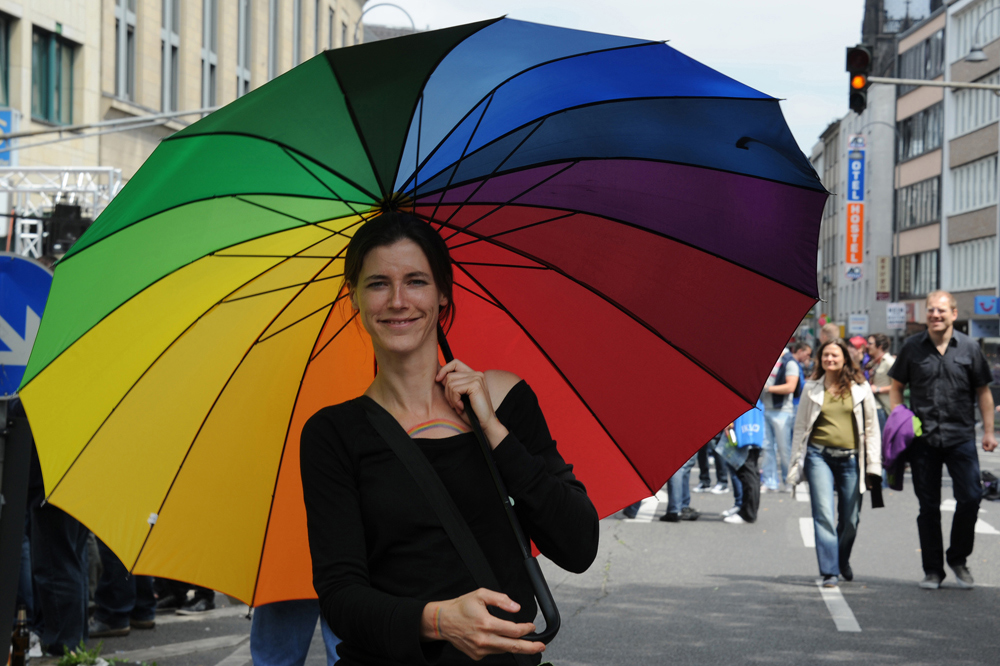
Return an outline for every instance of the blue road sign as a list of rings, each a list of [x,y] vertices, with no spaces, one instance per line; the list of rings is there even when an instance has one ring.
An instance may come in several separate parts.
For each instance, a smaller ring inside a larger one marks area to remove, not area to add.
[[[14,111],[9,108],[0,108],[0,133],[6,134],[13,131],[13,117]],[[0,141],[0,166],[11,166],[11,140]]]
[[[0,400],[10,399],[15,396],[24,374],[32,346],[36,336],[52,282],[52,272],[35,261],[19,255],[3,252],[0,256]]]
[[[850,150],[848,157],[848,185],[847,200],[853,202],[860,202],[864,201],[865,173],[865,150]]]

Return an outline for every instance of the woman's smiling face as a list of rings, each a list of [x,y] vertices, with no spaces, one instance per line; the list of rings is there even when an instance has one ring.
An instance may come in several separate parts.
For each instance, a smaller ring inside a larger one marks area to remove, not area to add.
[[[439,310],[447,304],[447,299],[436,287],[428,260],[420,246],[412,240],[404,239],[387,246],[376,247],[365,256],[357,284],[351,291],[351,304],[358,309],[362,323],[370,335],[375,348],[397,353],[408,353],[421,347],[430,336],[435,342]]]

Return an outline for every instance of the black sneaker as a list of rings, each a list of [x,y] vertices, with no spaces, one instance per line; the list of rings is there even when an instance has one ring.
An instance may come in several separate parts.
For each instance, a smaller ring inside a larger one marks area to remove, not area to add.
[[[853,575],[853,571],[849,564],[845,564],[840,566],[840,575],[844,580],[848,582],[853,581],[854,577]]]
[[[974,589],[974,580],[966,565],[949,565],[956,578],[956,583],[959,588],[966,589]]]
[[[96,619],[91,618],[88,629],[89,637],[94,638],[121,637],[129,635],[131,627],[127,624],[122,627],[113,627]]]
[[[156,606],[156,610],[161,611],[171,611],[181,607],[181,600],[177,597],[173,595],[168,595],[158,599]]]
[[[700,513],[696,510],[690,507],[684,507],[680,514],[680,519],[686,521],[696,521],[700,517]]]
[[[212,610],[216,607],[213,601],[206,599],[196,599],[175,611],[177,615],[195,615]]]
[[[677,513],[667,513],[659,518],[660,521],[665,522],[679,522],[681,519],[681,515]]]
[[[923,589],[939,589],[943,580],[944,576],[938,573],[933,572],[926,574],[923,580],[919,583],[919,587]]]

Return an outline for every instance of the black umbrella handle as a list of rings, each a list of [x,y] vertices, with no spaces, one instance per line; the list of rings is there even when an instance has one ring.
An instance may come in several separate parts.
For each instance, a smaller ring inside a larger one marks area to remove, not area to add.
[[[511,500],[493,460],[491,449],[467,395],[462,396],[466,414],[480,444],[480,448],[496,487],[519,548],[524,556],[524,565],[532,585],[537,602],[546,623],[545,629],[541,632],[533,633],[522,637],[523,640],[536,641],[548,644],[555,636],[559,630],[561,621],[557,607],[536,558],[531,555],[530,548],[515,514]],[[454,359],[443,330],[439,324],[438,329],[438,341],[447,364]]]

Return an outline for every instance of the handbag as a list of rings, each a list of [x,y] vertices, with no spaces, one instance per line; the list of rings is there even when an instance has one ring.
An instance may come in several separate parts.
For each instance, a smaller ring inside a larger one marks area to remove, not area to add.
[[[362,395],[361,402],[370,423],[406,467],[436,514],[446,532],[478,586],[500,592],[500,585],[486,557],[445,486],[427,458],[391,414],[369,397]],[[526,655],[511,654],[518,666],[528,666],[530,662]]]

